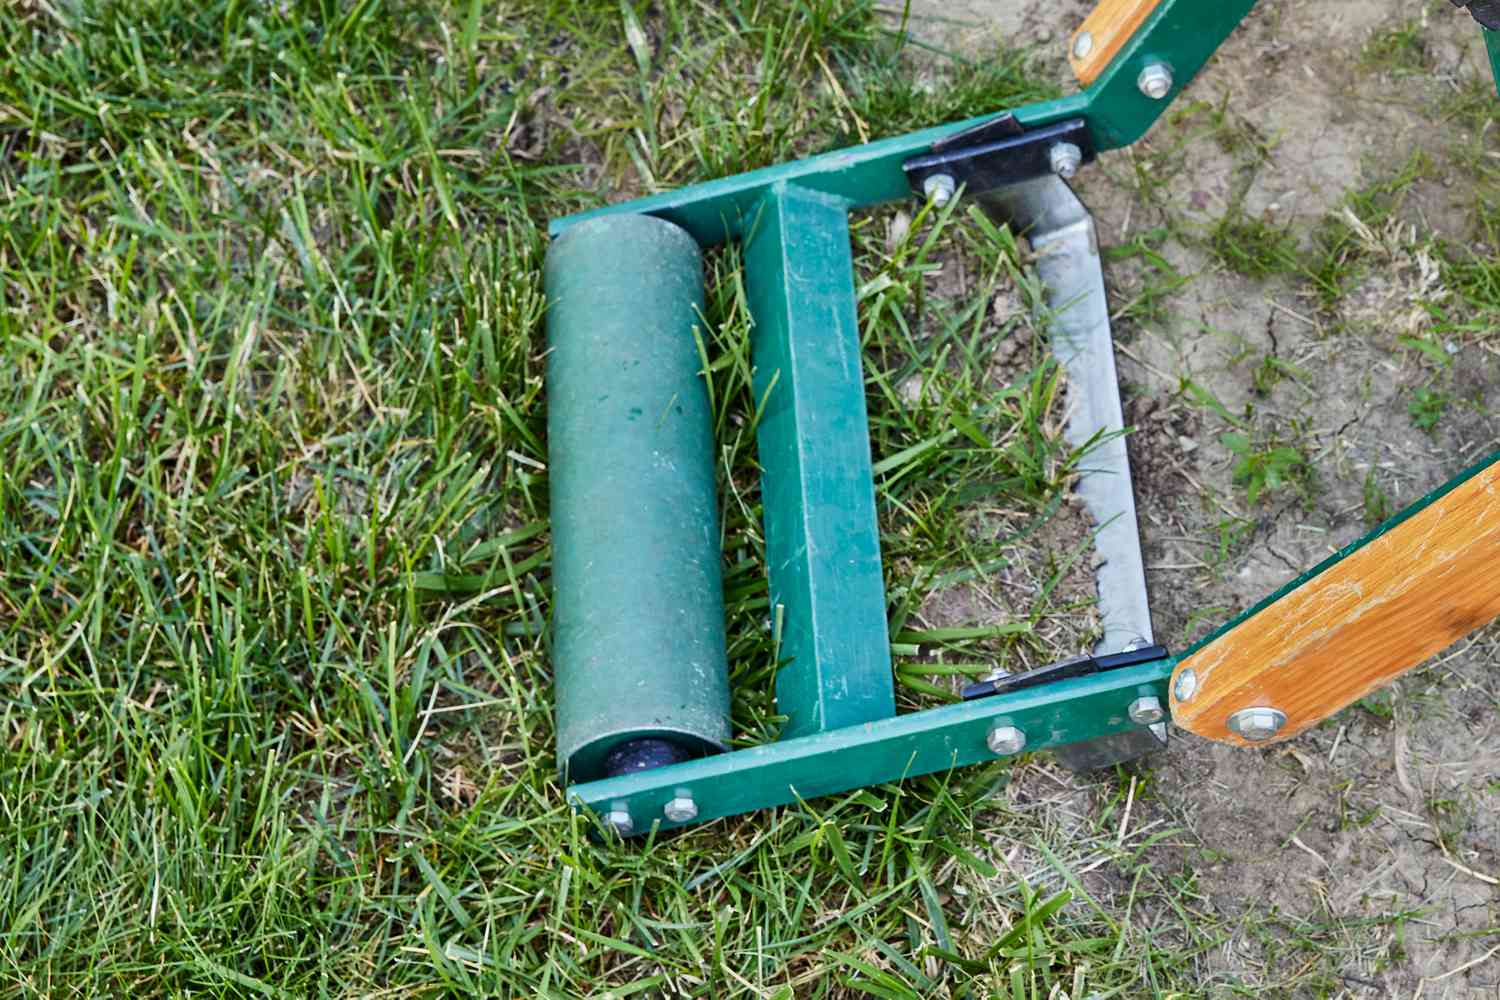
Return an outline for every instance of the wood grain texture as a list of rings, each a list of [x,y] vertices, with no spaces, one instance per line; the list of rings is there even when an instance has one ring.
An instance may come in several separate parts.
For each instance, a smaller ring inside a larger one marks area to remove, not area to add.
[[[1227,730],[1228,716],[1243,708],[1265,706],[1282,709],[1288,721],[1276,740],[1290,738],[1385,684],[1500,615],[1500,455],[1489,464],[1418,512],[1356,548],[1185,657],[1174,671],[1171,711],[1174,723],[1205,738],[1238,745],[1252,745]],[[1197,693],[1186,703],[1176,700],[1175,680],[1186,668],[1196,671]]]
[[[1069,60],[1075,74],[1084,87],[1091,85],[1134,33],[1159,4],[1161,0],[1101,0],[1070,39],[1069,46]],[[1082,58],[1077,55],[1077,40],[1084,31],[1092,36],[1092,46]]]

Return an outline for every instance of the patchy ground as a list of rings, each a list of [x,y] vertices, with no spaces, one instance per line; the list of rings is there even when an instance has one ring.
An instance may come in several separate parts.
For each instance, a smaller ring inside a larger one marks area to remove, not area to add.
[[[1149,765],[1080,780],[1043,754],[885,785],[620,844],[569,810],[554,758],[543,270],[547,222],[568,213],[1035,100],[1070,86],[1061,47],[1086,4],[917,2],[913,47],[864,2],[587,1],[25,0],[0,6],[0,442],[0,994],[7,996],[664,996],[790,998],[1496,997],[1496,632],[1491,632],[1284,749],[1242,754],[1183,739]],[[1178,647],[1494,446],[1500,226],[1496,114],[1471,23],[1446,4],[1266,1],[1144,144],[1106,157],[1078,180],[1099,218],[1114,303],[1159,631]],[[1036,288],[1015,238],[957,210],[938,214],[912,201],[857,215],[852,224],[898,675],[904,703],[929,702],[964,675],[1075,650],[1092,629],[1086,534],[1054,435],[1066,404],[1030,315]],[[778,728],[754,445],[750,320],[736,248],[707,254],[705,329],[725,501],[722,523],[736,733],[754,743]]]
[[[1075,185],[1095,213],[1107,259],[1152,601],[1158,635],[1178,649],[1500,446],[1500,331],[1483,321],[1455,329],[1444,306],[1464,297],[1451,261],[1494,259],[1494,220],[1482,218],[1475,185],[1495,183],[1500,134],[1483,101],[1489,75],[1476,25],[1444,4],[1263,1],[1142,145],[1106,156]],[[1223,920],[1224,936],[1199,958],[1206,995],[1379,996],[1500,997],[1500,629],[1490,628],[1311,733],[1268,752],[1242,752],[1180,734],[1143,776],[1129,825],[1182,831],[1146,848],[1155,865],[1193,883],[1206,915]],[[997,43],[1034,45],[1062,81],[1066,39],[1091,4],[1023,5],[970,1],[913,4],[914,30],[935,42],[978,56]],[[1012,799],[1043,801],[1063,827],[1121,821],[1114,781],[1091,784],[1041,762],[1016,777]],[[1089,887],[1123,902],[1136,891],[1101,867]],[[1136,898],[1131,922],[1144,931],[1159,917],[1150,898]]]

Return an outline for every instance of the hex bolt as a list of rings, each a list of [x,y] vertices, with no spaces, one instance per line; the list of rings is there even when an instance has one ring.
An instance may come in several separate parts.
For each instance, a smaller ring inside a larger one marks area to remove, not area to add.
[[[1169,66],[1162,62],[1153,62],[1148,64],[1143,68],[1138,76],[1137,84],[1141,93],[1154,100],[1160,100],[1166,97],[1173,85],[1173,75]]]
[[[1247,741],[1258,742],[1267,740],[1276,735],[1286,722],[1286,715],[1281,711],[1273,707],[1262,706],[1239,710],[1229,717],[1227,724],[1229,729]]]
[[[1052,145],[1049,151],[1050,166],[1053,172],[1064,179],[1072,178],[1082,163],[1082,152],[1077,145],[1067,142],[1059,142]]]
[[[923,191],[926,198],[939,208],[946,206],[952,199],[956,192],[956,181],[950,174],[934,174],[926,178],[923,183]]]
[[[1186,668],[1179,674],[1174,684],[1174,695],[1179,702],[1186,702],[1192,700],[1198,689],[1198,679],[1195,671],[1191,668]]]
[[[1094,39],[1091,33],[1087,31],[1081,31],[1075,36],[1072,47],[1072,53],[1075,59],[1081,60],[1087,57],[1094,48]]]
[[[616,803],[605,816],[605,823],[612,828],[622,837],[629,836],[634,832],[634,824],[628,808]]]
[[[1016,754],[1022,751],[1026,744],[1026,736],[1021,730],[1013,726],[1001,725],[991,730],[986,738],[987,745],[991,751],[1000,756],[1006,756]]]
[[[666,819],[675,823],[689,822],[697,817],[698,809],[690,793],[679,792],[663,807],[663,812]]]
[[[1144,696],[1136,698],[1130,705],[1128,712],[1131,720],[1140,725],[1152,725],[1162,721],[1165,715],[1160,699],[1155,696]]]

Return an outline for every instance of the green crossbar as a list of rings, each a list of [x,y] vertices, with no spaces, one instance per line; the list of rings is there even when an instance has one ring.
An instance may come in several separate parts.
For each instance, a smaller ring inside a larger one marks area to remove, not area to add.
[[[756,399],[767,400],[756,438],[762,473],[762,499],[771,606],[782,608],[785,623],[778,657],[788,664],[776,673],[777,710],[786,717],[783,739],[884,719],[896,713],[862,372],[847,211],[843,200],[783,182],[768,189],[745,241],[745,269],[750,308],[756,324],[752,343]]]

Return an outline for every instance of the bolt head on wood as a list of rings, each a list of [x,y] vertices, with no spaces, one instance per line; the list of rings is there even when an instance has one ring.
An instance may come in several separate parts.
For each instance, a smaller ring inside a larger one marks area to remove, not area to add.
[[[1024,749],[1026,742],[1025,734],[1018,728],[1006,725],[997,727],[991,730],[987,738],[987,744],[990,750],[1000,756],[1014,755]]]
[[[1196,673],[1191,667],[1181,671],[1174,684],[1174,695],[1179,702],[1186,702],[1191,700],[1198,691],[1198,678]]]
[[[1268,740],[1275,736],[1286,723],[1286,714],[1274,707],[1255,707],[1238,711],[1231,715],[1227,723],[1229,730],[1247,741],[1258,742]]]
[[[1094,37],[1089,31],[1081,31],[1073,38],[1072,53],[1075,59],[1084,59],[1091,53],[1094,47]]]
[[[1159,62],[1153,62],[1143,68],[1138,77],[1138,87],[1141,93],[1154,100],[1160,100],[1166,97],[1173,85],[1173,75],[1170,69],[1166,64]]]

